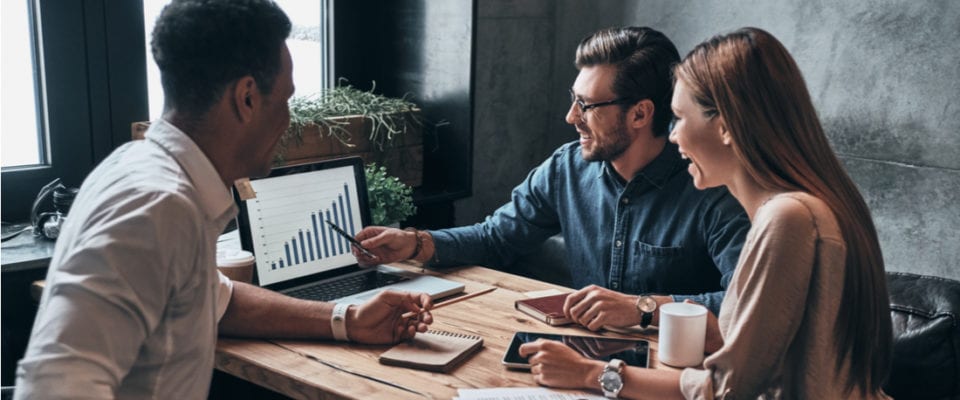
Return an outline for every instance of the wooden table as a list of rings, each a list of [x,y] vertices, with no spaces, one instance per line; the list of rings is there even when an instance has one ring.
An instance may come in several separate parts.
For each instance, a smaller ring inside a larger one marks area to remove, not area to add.
[[[448,373],[437,373],[379,364],[378,357],[390,345],[369,345],[338,343],[329,341],[220,339],[216,350],[216,369],[295,398],[318,399],[348,398],[369,399],[389,399],[424,398],[451,399],[460,388],[517,387],[537,386],[530,374],[524,371],[509,370],[501,365],[501,358],[515,331],[553,332],[584,335],[592,333],[584,329],[572,327],[552,327],[514,310],[514,301],[524,297],[523,292],[555,288],[566,291],[571,289],[481,267],[464,267],[447,270],[442,274],[430,271],[425,272],[464,283],[468,294],[495,285],[499,290],[436,310],[431,329],[478,335],[484,338],[484,348]],[[656,335],[641,335],[651,340],[651,365],[662,369],[656,362]],[[402,264],[397,267],[420,271],[417,267]],[[603,336],[625,337],[618,334],[606,332]]]

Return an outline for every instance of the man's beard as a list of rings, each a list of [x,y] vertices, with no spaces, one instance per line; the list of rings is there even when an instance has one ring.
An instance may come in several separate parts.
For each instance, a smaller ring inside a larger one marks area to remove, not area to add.
[[[605,134],[603,142],[599,141],[596,134],[592,134],[594,145],[592,151],[589,153],[582,151],[583,158],[587,161],[612,161],[616,159],[625,152],[632,142],[626,131],[625,123],[621,120],[618,124]]]

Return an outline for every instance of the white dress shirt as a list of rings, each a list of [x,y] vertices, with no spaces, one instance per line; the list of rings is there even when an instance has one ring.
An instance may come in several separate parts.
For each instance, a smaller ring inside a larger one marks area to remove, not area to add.
[[[227,308],[233,285],[216,270],[216,238],[236,212],[232,197],[211,162],[188,136],[162,119],[151,126],[145,140],[128,143],[117,149],[86,178],[58,239],[28,349],[17,370],[16,398],[95,398],[198,399],[207,397],[213,367],[218,321]]]

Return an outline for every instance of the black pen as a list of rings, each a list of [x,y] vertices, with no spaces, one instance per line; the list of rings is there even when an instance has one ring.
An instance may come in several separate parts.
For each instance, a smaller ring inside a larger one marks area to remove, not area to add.
[[[361,245],[359,241],[358,241],[332,222],[328,220],[324,221],[335,231],[340,235],[346,239],[354,246],[359,250],[366,255],[371,258],[376,258],[378,257]]]

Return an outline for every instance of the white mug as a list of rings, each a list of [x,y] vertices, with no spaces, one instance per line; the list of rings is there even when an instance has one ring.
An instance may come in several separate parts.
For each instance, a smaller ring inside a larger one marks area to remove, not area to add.
[[[708,311],[703,305],[679,302],[665,304],[660,307],[658,357],[660,362],[675,367],[688,367],[700,365],[703,359],[707,316]]]

